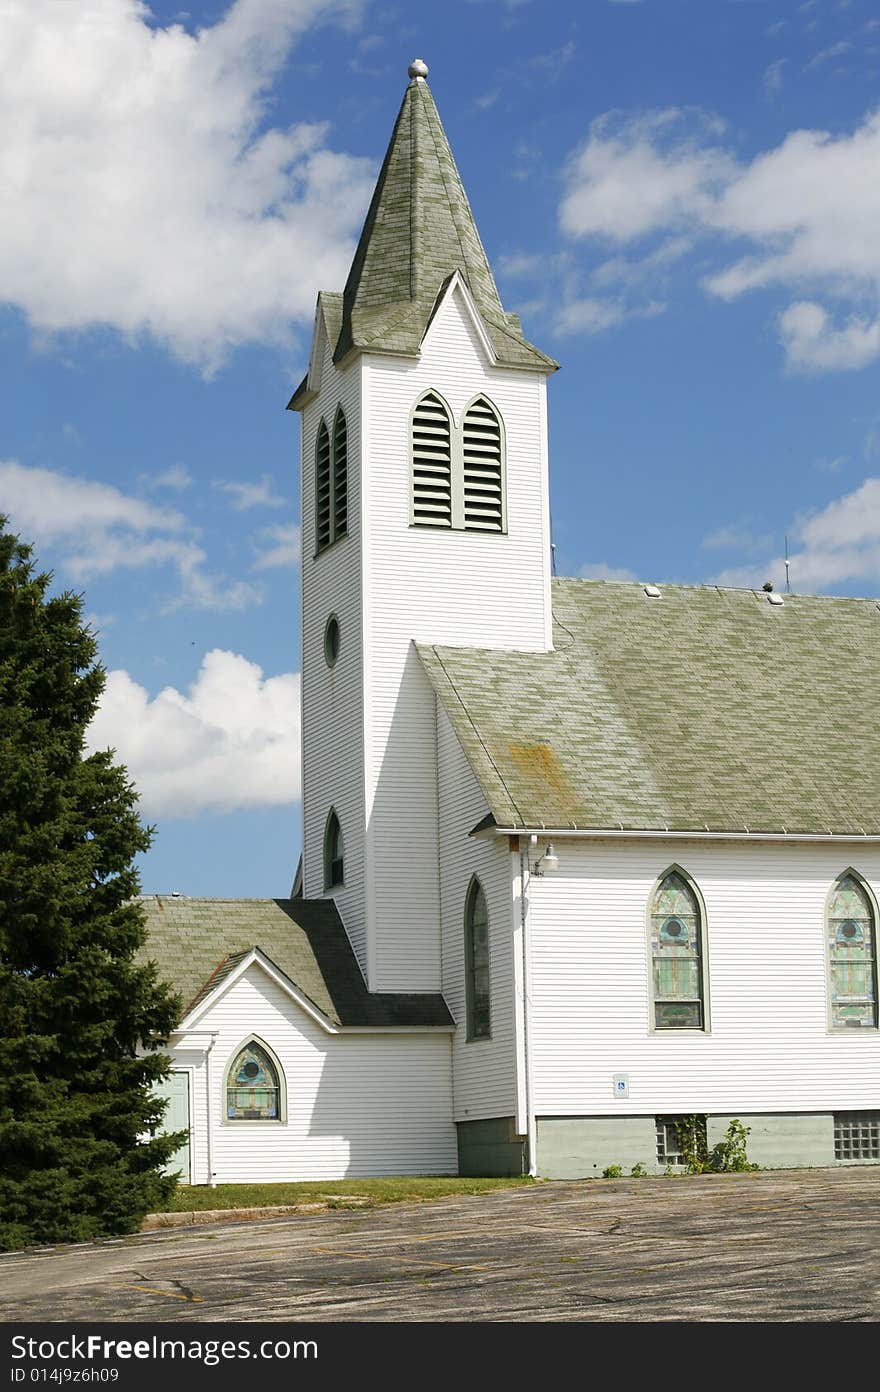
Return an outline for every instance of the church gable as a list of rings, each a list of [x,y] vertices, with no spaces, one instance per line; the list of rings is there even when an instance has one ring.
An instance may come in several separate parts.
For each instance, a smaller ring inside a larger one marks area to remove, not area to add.
[[[389,993],[378,996],[369,993],[333,900],[225,900],[151,896],[141,899],[147,918],[148,944],[143,955],[157,964],[159,977],[170,982],[183,999],[182,1020],[190,1026],[207,1002],[213,1002],[242,976],[256,971],[270,979],[331,1031],[349,1027],[396,1028],[446,1028],[453,1022],[440,994]]]

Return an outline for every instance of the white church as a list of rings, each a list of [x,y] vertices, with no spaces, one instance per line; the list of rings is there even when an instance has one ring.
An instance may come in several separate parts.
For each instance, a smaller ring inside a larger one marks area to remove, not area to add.
[[[749,1128],[748,1159],[768,1167],[880,1162],[880,1056],[876,951],[880,881],[880,603],[718,588],[551,579],[546,382],[558,365],[524,338],[518,316],[504,310],[420,60],[415,61],[344,291],[319,294],[308,372],[289,403],[302,417],[302,701],[304,850],[291,898],[235,901],[148,896],[149,954],[186,1001],[174,1038],[168,1126],[191,1136],[173,1164],[191,1184],[406,1174],[597,1176],[609,1165],[659,1172],[682,1165],[676,1121],[697,1116],[711,1150],[735,1117]]]

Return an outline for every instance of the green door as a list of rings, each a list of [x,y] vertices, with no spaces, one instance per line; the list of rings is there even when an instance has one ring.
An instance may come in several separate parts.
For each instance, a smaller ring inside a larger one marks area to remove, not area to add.
[[[189,1082],[189,1074],[183,1071],[174,1071],[155,1088],[157,1095],[168,1100],[169,1104],[164,1117],[162,1131],[167,1133],[190,1129]],[[165,1173],[180,1172],[180,1182],[187,1184],[191,1183],[190,1164],[189,1135],[184,1144],[171,1156],[165,1167]]]

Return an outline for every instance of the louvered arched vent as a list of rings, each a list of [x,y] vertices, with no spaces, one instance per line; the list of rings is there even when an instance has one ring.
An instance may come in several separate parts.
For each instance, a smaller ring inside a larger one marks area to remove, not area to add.
[[[326,424],[322,418],[318,432],[316,446],[316,471],[315,475],[316,497],[315,507],[316,525],[316,550],[320,551],[329,545],[332,538],[331,525],[331,466],[329,433]]]
[[[502,435],[500,421],[493,408],[485,398],[479,397],[469,407],[464,416],[462,427],[464,509],[464,529],[500,532],[504,530],[503,499]]]
[[[333,444],[333,519],[332,534],[334,540],[347,532],[347,428],[345,416],[340,406],[337,412],[334,425]]]
[[[433,392],[423,397],[416,406],[412,421],[412,515],[414,524],[448,528],[452,526],[452,487],[451,430],[449,414],[442,400]]]

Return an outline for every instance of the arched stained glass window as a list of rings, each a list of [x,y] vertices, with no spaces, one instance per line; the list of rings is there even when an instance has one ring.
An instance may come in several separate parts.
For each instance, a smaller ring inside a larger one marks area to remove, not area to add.
[[[465,914],[465,958],[467,1033],[468,1040],[490,1037],[489,921],[485,893],[476,877],[471,883],[468,891]]]
[[[695,893],[681,872],[672,870],[663,877],[655,893],[651,911],[651,936],[654,1026],[656,1030],[705,1028],[702,925],[699,904]]]
[[[324,889],[329,890],[344,883],[344,846],[340,822],[335,809],[331,809],[326,823],[324,845]]]
[[[280,1096],[279,1075],[266,1050],[252,1039],[237,1053],[228,1070],[226,1088],[226,1120],[278,1120],[280,1116]]]
[[[829,900],[827,920],[827,934],[829,961],[831,1024],[833,1028],[869,1028],[877,1026],[877,963],[874,913],[867,890],[854,873],[848,871],[836,882]]]

